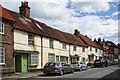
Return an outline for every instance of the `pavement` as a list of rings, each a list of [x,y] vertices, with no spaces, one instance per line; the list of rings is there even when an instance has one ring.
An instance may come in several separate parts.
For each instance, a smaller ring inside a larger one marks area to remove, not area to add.
[[[13,78],[11,79],[20,78],[30,78],[38,76],[44,73],[41,71],[35,71],[33,72],[21,73],[16,73],[12,75],[7,76],[3,76],[2,79],[8,79]],[[88,66],[88,69],[90,69],[94,66]]]

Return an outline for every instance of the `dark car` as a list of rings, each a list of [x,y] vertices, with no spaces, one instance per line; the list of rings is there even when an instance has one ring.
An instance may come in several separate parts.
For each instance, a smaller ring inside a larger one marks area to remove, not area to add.
[[[73,73],[74,72],[74,68],[73,68],[68,64],[64,62],[49,62],[45,64],[43,72],[45,75],[51,74],[54,73],[52,74],[57,74],[64,75],[62,74],[70,72]]]
[[[104,67],[105,65],[105,60],[98,60],[100,59],[94,61],[94,67]]]

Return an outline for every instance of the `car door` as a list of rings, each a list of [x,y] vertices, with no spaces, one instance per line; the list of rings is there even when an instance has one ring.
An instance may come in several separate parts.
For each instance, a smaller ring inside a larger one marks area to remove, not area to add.
[[[67,71],[66,64],[65,63],[61,63],[62,67],[62,68],[65,74]]]
[[[66,64],[66,68],[67,72],[71,72],[72,69],[70,65],[68,64]]]
[[[80,62],[80,66],[83,70],[83,62]]]

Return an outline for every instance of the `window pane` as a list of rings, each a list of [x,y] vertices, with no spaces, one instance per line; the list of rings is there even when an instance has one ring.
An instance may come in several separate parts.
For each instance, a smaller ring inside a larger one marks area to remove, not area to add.
[[[0,48],[0,64],[4,64],[5,62],[5,48],[1,47]]]
[[[48,62],[54,62],[55,60],[55,55],[53,54],[48,54]]]
[[[54,48],[53,44],[53,40],[51,39],[49,39],[49,46],[50,48]]]
[[[30,33],[28,33],[28,45],[34,45],[34,35]]]
[[[0,23],[0,33],[3,34],[4,32],[4,24],[2,23]]]
[[[30,65],[38,65],[38,54],[32,53],[34,54],[30,54]]]

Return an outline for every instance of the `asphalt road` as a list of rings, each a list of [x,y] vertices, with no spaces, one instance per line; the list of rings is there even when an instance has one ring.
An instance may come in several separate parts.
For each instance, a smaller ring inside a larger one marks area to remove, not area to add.
[[[100,78],[98,79],[109,78],[119,78],[120,80],[120,69],[117,65],[115,66],[109,66],[106,68],[107,67],[101,68],[93,68],[83,71],[77,71],[73,73],[66,74],[62,76],[56,75],[51,75],[47,76],[43,74],[39,74],[41,75],[34,77],[37,78],[41,78],[42,79],[47,78],[51,79],[55,78],[59,79],[57,78],[76,78],[77,80],[77,78],[81,79],[79,78],[84,79],[89,79],[93,78],[91,79],[98,78],[96,79]]]
[[[47,74],[47,76],[40,72],[37,73],[37,72],[25,74],[26,75],[22,74],[17,76],[11,76],[7,78],[8,77],[1,79],[4,80],[120,80],[120,65],[118,68],[118,65],[114,65],[116,66],[109,66],[106,68],[107,67],[101,68],[91,68],[87,70],[83,71],[77,71],[73,73],[64,74],[63,76],[57,75],[50,75],[48,76]]]

